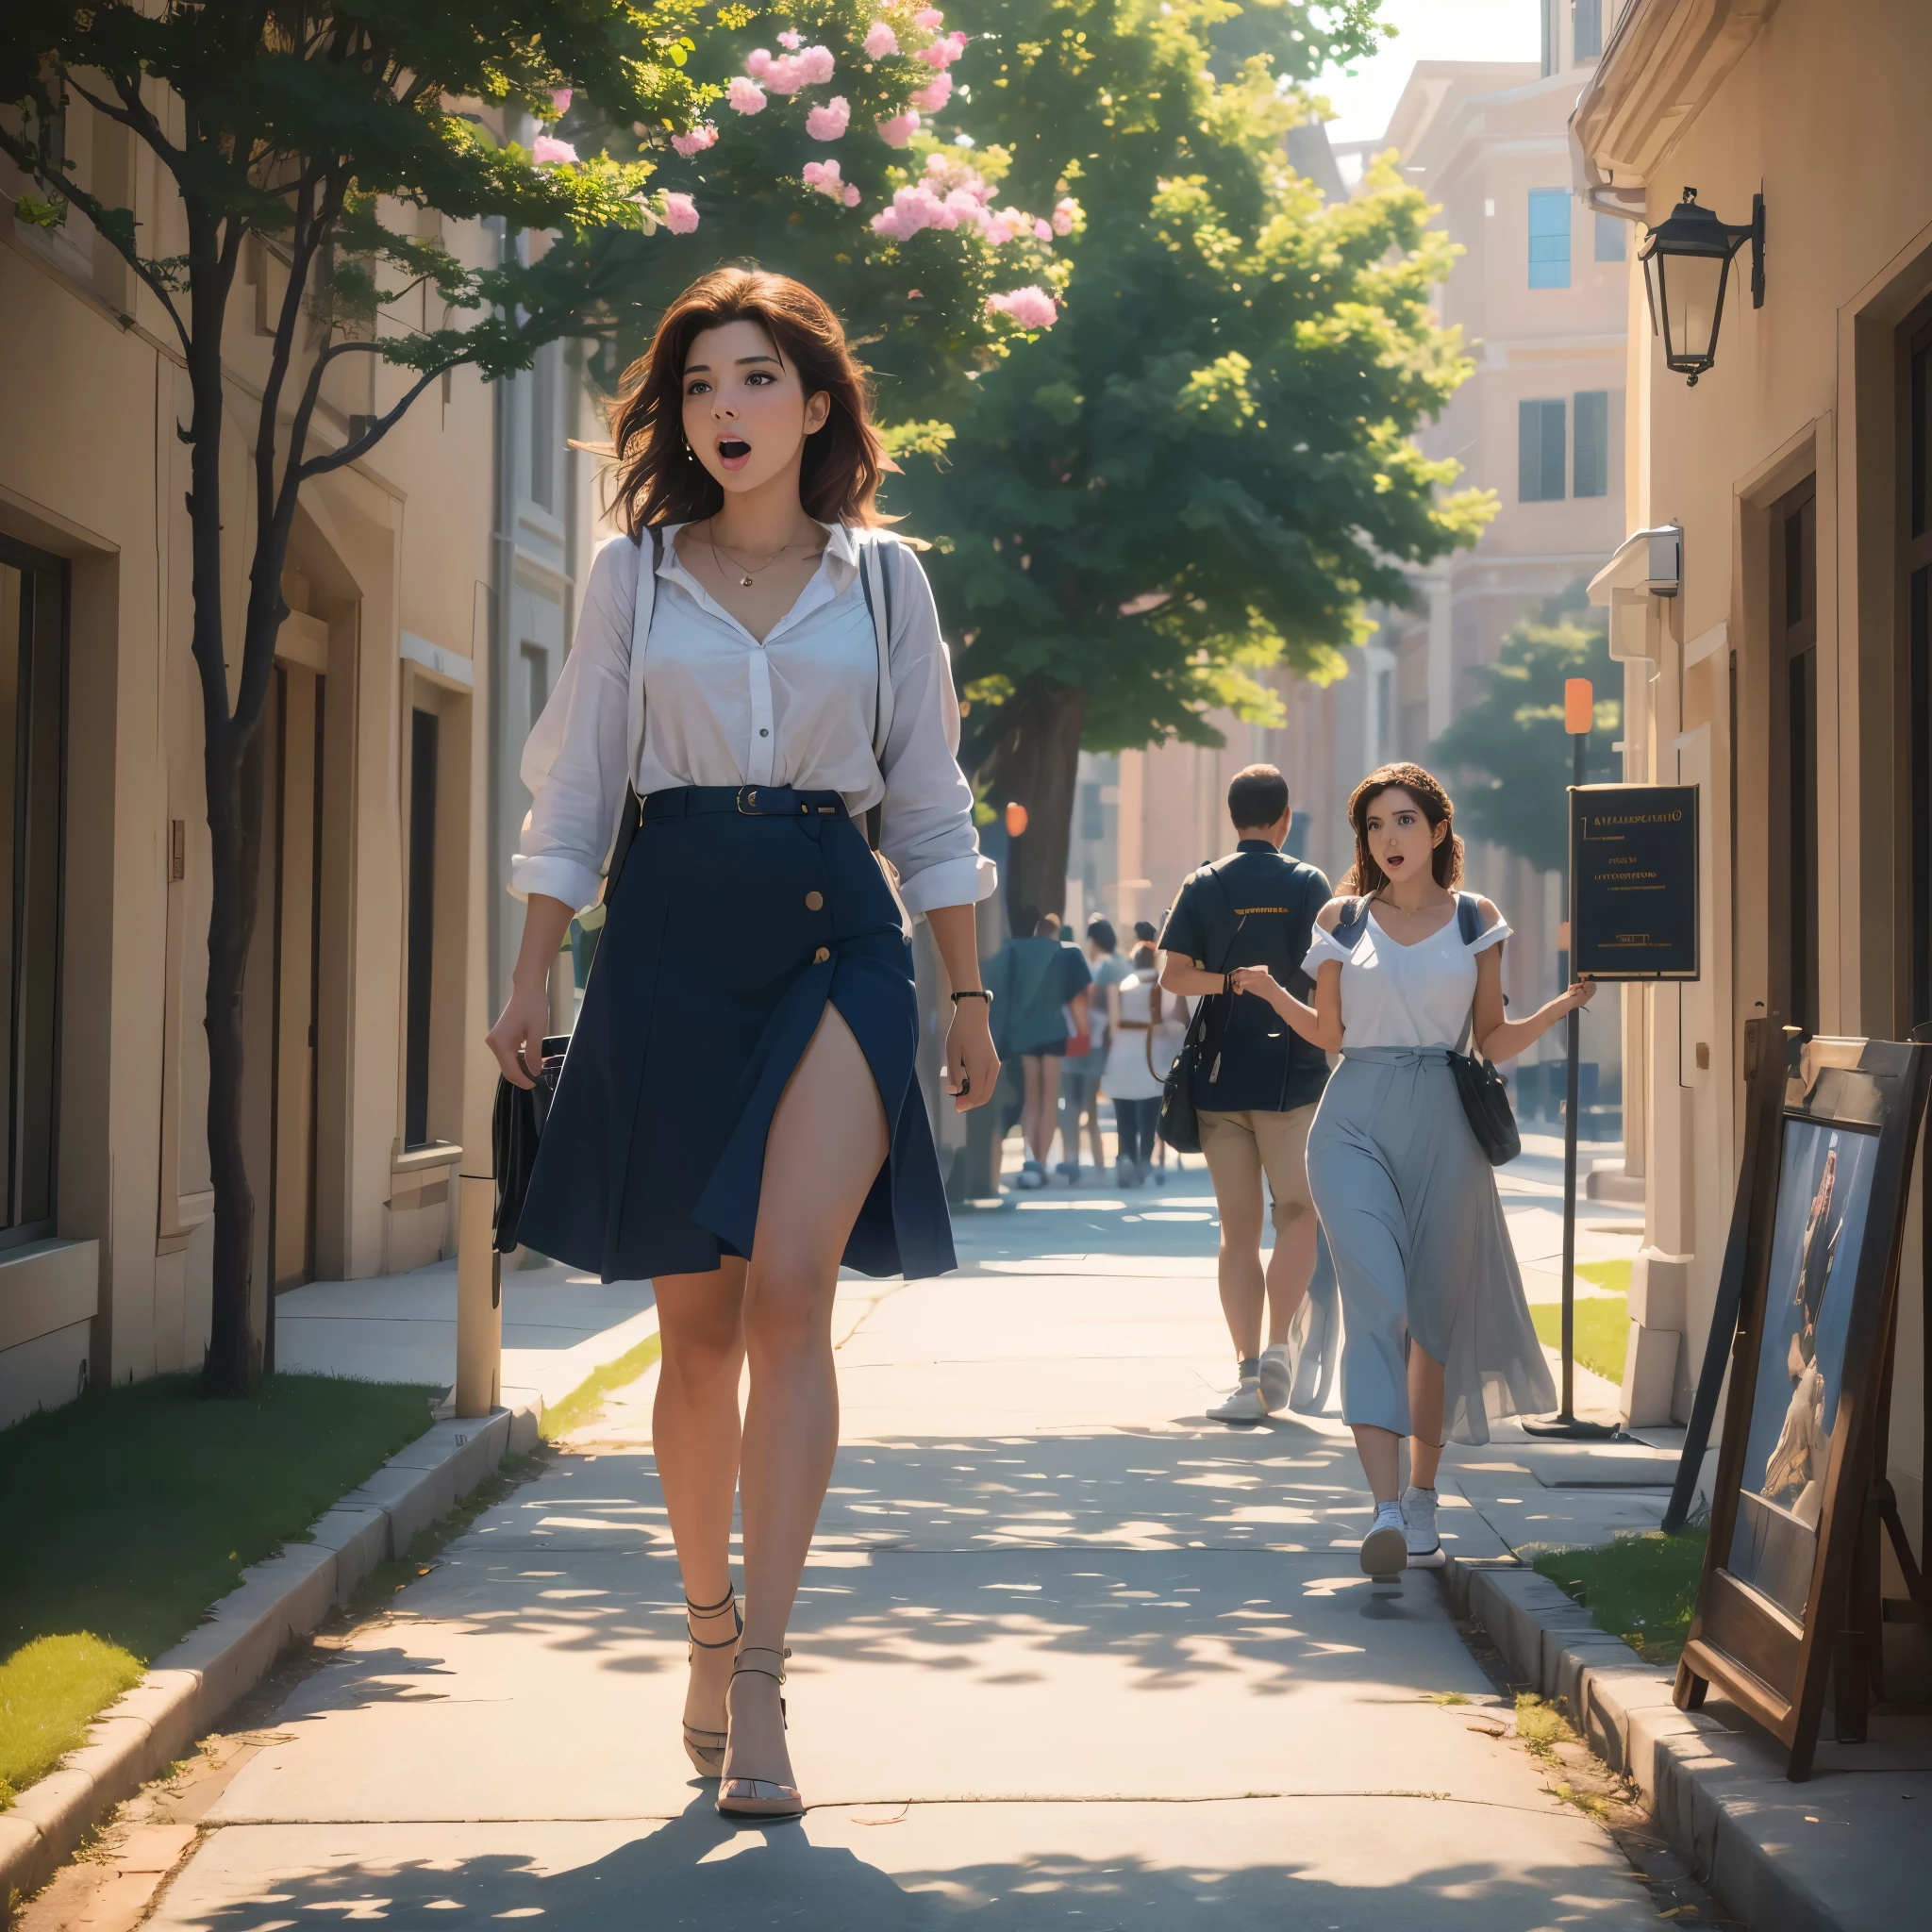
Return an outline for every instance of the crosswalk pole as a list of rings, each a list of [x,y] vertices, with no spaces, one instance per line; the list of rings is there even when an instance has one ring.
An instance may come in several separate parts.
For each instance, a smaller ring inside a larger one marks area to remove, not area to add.
[[[457,1336],[457,1369],[454,1407],[458,1417],[485,1417],[500,1405],[502,1324],[501,1257],[494,1246],[495,1184],[493,1175],[463,1174],[459,1180]]]

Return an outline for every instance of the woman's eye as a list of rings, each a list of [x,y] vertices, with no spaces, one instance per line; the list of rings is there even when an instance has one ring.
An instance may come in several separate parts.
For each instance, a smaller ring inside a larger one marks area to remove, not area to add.
[[[768,372],[758,371],[751,374],[747,378],[747,386],[769,386],[776,379]]]
[[[708,392],[709,385],[701,379],[691,382],[687,391],[687,394],[692,396],[700,395]]]

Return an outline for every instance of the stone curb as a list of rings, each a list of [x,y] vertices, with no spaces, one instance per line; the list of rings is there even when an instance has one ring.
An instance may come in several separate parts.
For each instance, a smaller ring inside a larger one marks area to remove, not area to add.
[[[316,1521],[307,1541],[244,1571],[242,1584],[212,1607],[204,1622],[157,1661],[140,1683],[92,1724],[87,1742],[0,1812],[0,1926],[8,1923],[10,1897],[29,1895],[52,1875],[105,1814],[177,1759],[266,1674],[292,1641],[316,1627],[379,1564],[404,1556],[418,1533],[446,1513],[512,1452],[528,1453],[539,1441],[540,1399],[479,1418],[438,1422]]]
[[[1595,1628],[1587,1613],[1554,1584],[1513,1557],[1460,1558],[1451,1556],[1441,1574],[1455,1612],[1482,1624],[1507,1662],[1513,1677],[1550,1700],[1563,1699],[1580,1734],[1610,1767],[1629,1777],[1678,1857],[1754,1932],[1849,1932],[1844,1923],[1818,1894],[1784,1868],[1751,1825],[1761,1807],[1763,1778],[1737,1761],[1733,1736],[1715,1717],[1679,1710],[1674,1702],[1674,1671],[1648,1664],[1627,1645]]]

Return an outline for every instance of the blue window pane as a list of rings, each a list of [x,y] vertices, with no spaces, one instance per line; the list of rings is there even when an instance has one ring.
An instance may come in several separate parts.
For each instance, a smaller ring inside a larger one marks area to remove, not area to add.
[[[1608,491],[1609,396],[1607,391],[1577,392],[1574,398],[1574,494],[1577,497],[1605,497]]]
[[[1599,262],[1621,262],[1626,259],[1626,224],[1617,217],[1597,211],[1594,218],[1594,259]]]
[[[1603,0],[1573,0],[1573,58],[1576,61],[1600,58],[1603,47]]]
[[[1524,502],[1559,501],[1565,498],[1566,404],[1560,399],[1522,401],[1519,405],[1519,500]]]
[[[1567,190],[1533,190],[1528,196],[1528,287],[1533,288],[1568,288],[1571,284],[1571,196]]]

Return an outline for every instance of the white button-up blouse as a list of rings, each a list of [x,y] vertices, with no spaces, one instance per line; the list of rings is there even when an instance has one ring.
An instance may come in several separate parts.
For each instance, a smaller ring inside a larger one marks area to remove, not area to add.
[[[893,573],[891,730],[882,761],[874,755],[878,646],[859,579],[859,539],[846,526],[831,526],[817,573],[761,643],[706,591],[677,558],[678,525],[667,525],[644,664],[644,728],[637,770],[628,772],[630,643],[641,547],[626,537],[601,545],[590,574],[573,653],[533,741],[556,730],[551,711],[564,708],[555,758],[538,786],[509,873],[514,895],[546,894],[580,909],[595,900],[627,777],[640,794],[688,785],[756,785],[839,791],[855,820],[882,800],[880,846],[897,870],[909,910],[974,903],[995,891],[995,867],[978,852],[971,789],[958,765],[959,708],[931,590],[912,550],[893,544],[882,561]]]

